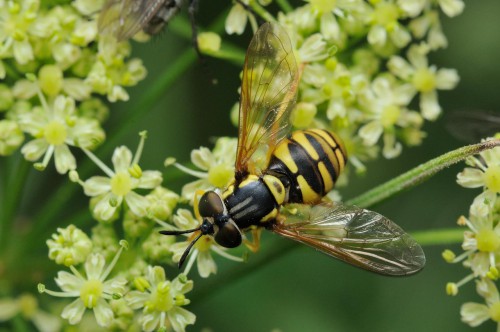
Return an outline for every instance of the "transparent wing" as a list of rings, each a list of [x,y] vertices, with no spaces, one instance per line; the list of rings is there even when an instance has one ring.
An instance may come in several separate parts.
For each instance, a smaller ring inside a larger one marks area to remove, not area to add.
[[[400,276],[416,273],[425,266],[425,256],[421,247],[406,233],[397,225],[385,217],[375,212],[352,206],[348,206],[337,203],[323,203],[313,206],[298,204],[297,213],[283,212],[286,222],[276,224],[271,230],[280,235],[310,246],[326,254],[358,267],[384,275]]]
[[[474,111],[458,111],[447,114],[446,123],[446,128],[456,139],[469,143],[478,142],[483,138],[490,137],[500,132],[500,113],[498,112],[485,111],[481,110],[476,110]]]
[[[243,73],[239,119],[239,135],[237,155],[235,168],[237,176],[266,167],[271,153],[280,140],[286,136],[290,128],[290,113],[295,102],[299,75],[290,40],[285,30],[277,24],[266,23],[260,27],[254,36],[247,50]]]
[[[166,0],[108,0],[99,15],[98,24],[99,31],[102,33],[109,33],[114,35],[120,41],[130,38],[138,32],[150,21],[164,4]]]

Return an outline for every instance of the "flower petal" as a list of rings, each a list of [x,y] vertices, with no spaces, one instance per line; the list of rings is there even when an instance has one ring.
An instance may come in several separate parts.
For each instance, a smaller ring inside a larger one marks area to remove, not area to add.
[[[433,121],[437,119],[441,112],[441,108],[438,102],[437,94],[435,90],[429,92],[421,93],[420,100],[420,105],[422,116],[427,120]]]
[[[65,271],[59,271],[56,278],[55,279],[56,284],[65,292],[68,293],[72,293],[79,294],[84,281],[81,278],[74,275]]]
[[[55,146],[54,157],[55,165],[57,170],[59,174],[65,174],[68,170],[72,170],[76,169],[76,160],[72,153],[67,145],[63,144],[64,145]]]
[[[97,218],[101,220],[108,220],[112,217],[116,210],[121,204],[123,198],[120,196],[116,196],[110,192],[105,194],[104,194],[94,207],[94,213]],[[111,204],[111,199],[116,200],[116,204]]]
[[[35,139],[27,143],[22,147],[21,152],[28,161],[35,161],[39,159],[47,150],[49,146],[46,140],[44,139]]]
[[[71,325],[74,325],[79,323],[85,311],[85,307],[82,300],[78,298],[70,304],[66,306],[61,314],[61,317],[68,320]]]
[[[475,327],[481,324],[489,318],[489,310],[487,306],[483,304],[475,303],[471,302],[467,302],[462,305],[460,312],[461,316],[461,320],[465,323],[469,324],[471,327]]]
[[[160,313],[155,311],[149,314],[146,314],[141,317],[139,321],[141,323],[143,331],[149,332],[153,331],[159,327],[160,319]]]
[[[475,188],[484,186],[483,175],[484,173],[478,169],[474,168],[467,167],[461,172],[457,174],[457,183],[462,186],[466,188]]]
[[[61,320],[56,316],[39,310],[35,312],[32,318],[32,321],[39,331],[44,332],[55,332],[61,330]]]
[[[109,326],[111,322],[114,317],[114,315],[110,305],[102,298],[100,298],[97,304],[93,309],[94,314],[97,322],[99,326],[105,327]]]
[[[143,171],[140,180],[139,185],[136,187],[143,189],[152,189],[160,185],[163,179],[162,177],[162,173],[158,171]]]
[[[94,253],[90,254],[86,261],[84,265],[88,281],[89,280],[100,280],[101,275],[104,269],[105,264],[105,260],[103,256],[101,254],[97,253]]]
[[[114,166],[114,169],[116,173],[124,171],[128,171],[128,169],[131,165],[132,159],[132,154],[130,150],[126,147],[125,146],[121,146],[116,148],[113,154],[112,158],[112,162]]]
[[[173,307],[168,313],[168,318],[175,332],[184,332],[186,325],[193,325],[196,320],[196,316],[192,313],[182,308],[178,307]]]
[[[111,189],[110,178],[102,176],[93,176],[84,182],[83,189],[84,187],[84,193],[88,196],[92,196],[90,197],[101,195],[111,191]]]
[[[202,252],[200,251],[198,256],[197,259],[197,265],[198,271],[201,277],[206,278],[210,276],[210,274],[215,274],[217,271],[217,267],[210,253],[210,251],[206,251]]]
[[[138,216],[141,217],[145,216],[149,207],[150,201],[149,203],[148,199],[132,191],[125,196],[125,200],[128,206],[133,213]]]

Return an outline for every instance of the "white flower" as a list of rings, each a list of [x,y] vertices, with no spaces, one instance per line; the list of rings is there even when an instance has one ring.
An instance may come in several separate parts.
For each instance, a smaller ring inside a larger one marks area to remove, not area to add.
[[[55,260],[57,264],[63,264],[67,266],[76,265],[86,260],[92,249],[92,242],[85,233],[73,225],[70,225],[66,228],[58,228],[58,234],[52,234],[52,239],[47,240],[47,245],[49,248],[49,258]]]
[[[419,128],[423,122],[416,112],[409,111],[406,107],[413,97],[413,92],[409,84],[405,84],[399,85],[382,76],[375,79],[372,84],[371,89],[367,91],[360,99],[360,103],[367,111],[367,118],[369,122],[362,126],[359,131],[360,136],[366,145],[370,146],[376,144],[383,133],[384,144],[383,153],[386,158],[393,158],[399,155],[402,149],[401,143],[396,141],[397,128],[414,127]]]
[[[176,332],[184,332],[186,325],[191,325],[195,323],[196,317],[195,315],[181,307],[191,302],[185,298],[184,294],[192,290],[193,282],[187,279],[186,276],[181,274],[171,281],[166,279],[165,272],[163,268],[159,266],[148,266],[146,276],[144,277],[138,277],[134,280],[134,284],[139,290],[129,292],[125,298],[128,304],[134,309],[138,309],[143,308],[143,312],[139,319],[139,321],[144,331],[150,331],[171,328]]]
[[[134,189],[152,189],[158,186],[162,181],[162,174],[158,171],[142,171],[138,164],[144,142],[144,135],[141,135],[141,142],[134,158],[131,152],[127,147],[123,146],[116,148],[111,159],[115,170],[110,169],[88,151],[84,150],[98,165],[102,170],[106,173],[107,177],[101,176],[94,176],[82,183],[86,195],[93,197],[98,197],[98,201],[94,208],[94,213],[97,218],[101,220],[109,220],[124,201],[130,210],[139,217],[145,216],[148,212],[149,202],[147,198],[135,192]]]
[[[500,299],[498,290],[495,284],[489,279],[483,277],[483,279],[476,281],[476,287],[478,294],[485,299],[486,304],[469,302],[463,304],[460,312],[462,321],[468,324],[472,327],[478,326],[487,320],[490,319],[498,323],[500,323]],[[500,324],[497,325],[497,331],[500,331]]]
[[[411,40],[411,36],[404,26],[397,21],[402,17],[400,11],[397,5],[389,1],[377,1],[374,5],[373,12],[369,15],[367,17],[371,26],[367,36],[368,41],[370,44],[379,48],[384,47],[390,40],[396,47],[401,48],[405,47]]]
[[[434,66],[429,66],[427,57],[428,49],[425,45],[418,46],[412,45],[407,54],[409,62],[399,56],[392,56],[388,63],[388,67],[392,73],[413,86],[415,92],[420,92],[420,107],[423,117],[428,120],[435,120],[441,112],[441,108],[438,103],[437,94],[437,90],[448,90],[452,89],[458,84],[459,78],[455,69],[438,69]]]
[[[195,192],[207,190],[215,188],[224,188],[231,180],[234,176],[234,166],[236,155],[237,139],[231,138],[223,137],[218,139],[212,152],[207,147],[201,147],[191,152],[191,161],[200,171],[187,168],[179,164],[175,163],[176,167],[189,174],[201,179],[187,184],[182,189],[182,196],[192,203],[194,198]]]
[[[105,266],[105,258],[100,254],[94,253],[89,256],[84,266],[85,277],[73,266],[69,266],[73,274],[63,271],[59,271],[55,280],[57,284],[64,292],[57,292],[45,289],[44,285],[39,284],[39,291],[58,297],[75,297],[77,299],[63,309],[61,316],[69,321],[71,325],[78,324],[81,320],[87,308],[93,310],[96,320],[99,325],[104,327],[109,326],[114,316],[111,306],[108,302],[114,298],[123,296],[126,290],[126,285],[127,281],[121,277],[116,277],[106,280],[114,267],[126,243],[123,242],[122,246],[108,267]]]
[[[471,157],[467,159],[467,164],[473,167],[467,167],[457,175],[457,183],[466,188],[477,188],[481,187],[484,188],[485,194],[494,201],[498,200],[498,197],[500,193],[500,147],[495,147],[495,148],[481,152],[478,157]]]
[[[35,107],[32,111],[19,115],[19,123],[22,130],[31,134],[36,138],[25,144],[21,151],[26,159],[30,161],[36,161],[44,155],[42,163],[37,168],[44,169],[54,154],[55,165],[58,172],[63,174],[76,168],[76,161],[68,146],[79,146],[83,148],[91,148],[104,139],[104,134],[97,121],[84,118],[77,117],[75,113],[75,103],[72,98],[60,96],[56,97],[52,105],[49,106],[45,101],[43,96],[39,93],[42,100],[42,107]]]

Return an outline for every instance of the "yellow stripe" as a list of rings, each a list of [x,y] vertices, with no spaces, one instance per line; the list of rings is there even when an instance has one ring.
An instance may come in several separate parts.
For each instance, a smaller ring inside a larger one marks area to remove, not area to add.
[[[304,203],[309,204],[318,202],[321,198],[321,196],[312,189],[302,175],[298,175],[300,176],[297,176],[297,182],[299,185],[302,194],[302,198]]]
[[[270,191],[274,198],[277,204],[279,205],[283,204],[283,203],[285,199],[285,189],[281,181],[277,178],[273,176],[269,175],[264,175],[263,180],[267,187]]]
[[[319,156],[317,152],[311,144],[305,135],[305,131],[295,131],[292,135],[292,139],[299,143],[302,147],[309,155],[313,160],[318,160]]]
[[[323,130],[317,129],[311,129],[310,131],[315,133],[320,136],[333,148],[337,147],[337,142],[332,139],[332,137],[330,137],[330,135]],[[336,138],[338,137],[333,136]]]
[[[286,139],[279,144],[275,150],[273,154],[275,156],[283,162],[293,174],[298,172],[298,168],[295,162],[292,157],[288,147],[288,143],[291,142],[287,139]]]
[[[347,157],[347,152],[344,144],[342,140],[338,135],[332,132],[329,133],[334,137],[336,142],[339,146],[341,150],[343,155],[344,155],[344,164]]]
[[[335,152],[340,167],[339,170],[339,174],[341,170],[342,171],[345,165],[345,159],[343,154],[341,150],[340,149],[336,149]]]
[[[328,171],[326,167],[323,162],[319,162],[318,164],[318,168],[323,180],[324,185],[325,193],[330,191],[334,187],[334,183],[332,177]]]
[[[234,192],[234,185],[230,185],[230,186],[226,188],[222,194],[222,198],[225,199],[229,196]]]
[[[250,174],[237,186],[240,188],[241,188],[249,184],[259,180],[259,177],[255,175],[251,174]]]
[[[261,219],[260,222],[266,222],[270,220],[275,219],[278,213],[278,211],[275,207],[272,211]]]

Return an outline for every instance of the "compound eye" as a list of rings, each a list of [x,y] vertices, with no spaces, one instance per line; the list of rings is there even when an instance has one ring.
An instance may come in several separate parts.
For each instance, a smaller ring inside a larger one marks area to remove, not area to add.
[[[214,236],[215,241],[220,245],[227,248],[234,248],[239,246],[242,242],[242,236],[240,231],[234,223],[230,222],[225,222],[223,226],[219,228],[218,232]]]
[[[222,201],[219,195],[213,191],[209,191],[204,193],[199,202],[198,208],[201,216],[206,217],[213,217],[222,214],[224,211],[224,206]]]

